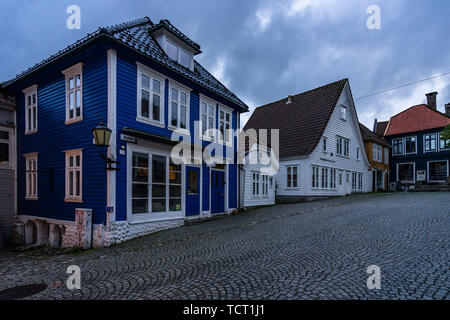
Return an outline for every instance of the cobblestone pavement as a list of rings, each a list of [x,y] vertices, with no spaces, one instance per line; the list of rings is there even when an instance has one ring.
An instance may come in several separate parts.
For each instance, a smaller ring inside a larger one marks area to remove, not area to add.
[[[450,193],[374,194],[353,196],[311,203],[287,205],[263,208],[213,221],[182,227],[134,240],[114,247],[73,254],[37,256],[31,252],[22,253],[4,252],[0,254],[0,290],[19,285],[44,282],[49,284],[61,281],[64,285],[68,276],[65,272],[69,265],[79,265],[82,273],[81,290],[69,291],[65,285],[52,287],[27,299],[417,299],[450,299],[449,291],[450,283],[449,277]],[[366,268],[371,265],[378,265],[381,269],[381,290],[368,290]]]

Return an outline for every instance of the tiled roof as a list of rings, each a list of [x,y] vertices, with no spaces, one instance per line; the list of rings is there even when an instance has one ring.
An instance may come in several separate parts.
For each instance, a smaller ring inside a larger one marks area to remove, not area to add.
[[[369,129],[362,124],[360,123],[359,125],[363,140],[366,141],[372,141],[384,146],[389,147],[391,147],[391,145],[385,140],[379,136],[374,133]]]
[[[185,35],[178,29],[172,24],[171,24],[169,20],[165,19],[166,20],[160,20],[160,23],[154,26],[150,31],[154,31],[161,28],[164,28],[168,30],[173,34],[187,43],[194,48],[199,52],[200,52],[200,45],[191,40],[190,38]]]
[[[170,59],[155,40],[150,34],[150,30],[154,29],[157,26],[147,17],[142,18],[109,27],[101,28],[55,54],[20,74],[13,79],[3,83],[3,86],[7,86],[29,75],[48,64],[53,62],[76,49],[101,37],[106,36],[138,52],[167,67],[198,84],[232,102],[248,111],[248,106],[229,90],[196,61],[194,59],[194,71],[187,68]],[[180,33],[183,37],[187,38],[167,20],[161,20],[165,27],[172,28],[174,32]],[[200,47],[191,40],[193,45]]]
[[[315,148],[319,142],[327,125],[344,87],[348,80],[344,79],[291,97],[291,103],[286,105],[287,98],[258,108],[255,110],[245,126],[245,130],[252,128],[256,130],[261,129],[279,129],[279,152],[281,158],[296,156],[309,155]]]
[[[389,122],[390,121],[385,121],[381,122],[378,122],[377,125],[377,129],[375,133],[379,136],[381,137],[384,136],[385,131],[387,126]]]
[[[450,118],[444,114],[430,108],[426,105],[425,104],[414,106],[392,117],[387,128],[386,136],[395,135],[426,130],[431,129],[444,127],[450,124]]]

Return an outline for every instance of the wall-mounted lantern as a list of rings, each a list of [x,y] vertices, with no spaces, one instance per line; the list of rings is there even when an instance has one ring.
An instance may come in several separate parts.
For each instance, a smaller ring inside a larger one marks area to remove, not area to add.
[[[111,138],[112,130],[110,129],[101,121],[99,125],[95,128],[92,131],[94,139],[94,145],[101,147],[108,148],[110,139]],[[118,168],[112,167],[113,164],[119,164],[120,162],[112,159],[108,157],[105,153],[101,153],[101,158],[105,160],[106,166],[106,170],[117,171],[120,169]]]

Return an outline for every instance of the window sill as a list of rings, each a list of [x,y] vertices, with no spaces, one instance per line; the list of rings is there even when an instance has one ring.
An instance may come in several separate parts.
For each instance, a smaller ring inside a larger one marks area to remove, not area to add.
[[[65,125],[69,125],[75,123],[83,121],[83,117],[79,117],[81,118],[77,118],[68,120],[65,121]]]
[[[137,117],[136,120],[138,122],[144,123],[149,125],[156,126],[161,128],[165,128],[165,125],[163,123],[156,121],[152,120],[142,117]]]
[[[24,133],[25,135],[29,135],[37,133],[39,131],[36,129],[32,129],[34,130],[26,131]]]
[[[342,158],[346,159],[350,159],[350,157],[348,156],[337,154],[336,155],[336,156]]]
[[[177,127],[176,127],[169,125],[168,128],[169,130],[176,131],[183,134],[187,136],[190,136],[190,132],[189,129],[184,129]]]
[[[149,213],[136,215],[130,214],[131,215],[129,224],[132,225],[142,224],[146,223],[159,222],[166,221],[179,220],[184,219],[184,215],[180,212],[174,212],[172,213]],[[151,217],[146,217],[146,216],[150,216]]]
[[[40,199],[37,197],[26,197],[25,200],[28,201],[37,201]]]
[[[64,199],[65,202],[72,203],[83,203],[83,200],[81,199],[66,199],[68,198]]]

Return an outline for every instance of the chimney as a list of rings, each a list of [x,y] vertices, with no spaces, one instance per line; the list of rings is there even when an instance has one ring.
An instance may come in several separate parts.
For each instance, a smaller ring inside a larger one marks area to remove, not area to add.
[[[445,114],[450,117],[450,103],[449,103],[445,105]]]
[[[377,118],[375,118],[373,128],[373,132],[376,133],[377,132],[378,124]]]
[[[287,99],[286,105],[287,104],[291,104],[292,102],[292,97],[290,94]]]
[[[436,110],[437,106],[437,97],[436,97],[438,93],[437,92],[434,92],[426,94],[427,100],[427,104],[431,109]]]

